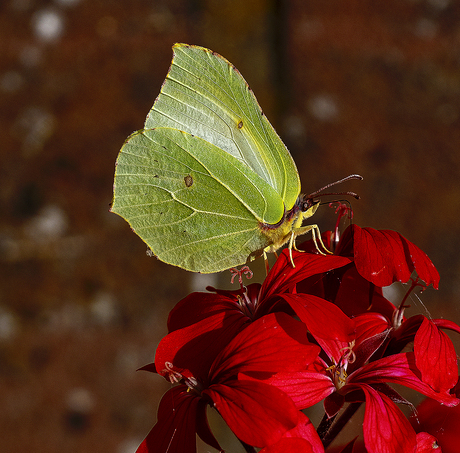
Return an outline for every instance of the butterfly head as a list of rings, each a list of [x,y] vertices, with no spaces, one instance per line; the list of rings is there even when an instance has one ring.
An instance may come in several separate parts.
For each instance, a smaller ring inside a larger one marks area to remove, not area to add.
[[[320,197],[324,196],[335,195],[346,195],[351,196],[357,199],[361,198],[356,193],[352,192],[333,192],[325,193],[324,191],[329,188],[333,186],[349,180],[354,179],[363,180],[362,176],[354,174],[332,183],[331,183],[308,195],[302,193],[298,198],[293,209],[291,211],[293,216],[294,214],[300,211],[302,219],[306,219],[314,215],[320,204]]]
[[[296,210],[302,212],[302,219],[308,218],[314,215],[320,204],[320,199],[314,199],[314,197],[310,195],[301,194],[298,198],[296,204]]]

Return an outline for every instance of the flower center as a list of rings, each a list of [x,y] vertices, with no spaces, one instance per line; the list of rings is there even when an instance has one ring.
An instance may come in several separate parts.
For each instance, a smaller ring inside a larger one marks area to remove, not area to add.
[[[203,384],[193,377],[187,377],[183,376],[180,372],[174,369],[174,365],[170,362],[165,362],[165,367],[160,374],[163,375],[171,384],[180,383],[187,385],[187,392],[193,392],[199,395],[204,388]]]
[[[348,363],[352,363],[356,360],[356,356],[352,348],[356,345],[354,340],[346,347],[341,349],[343,353],[338,363],[336,365],[335,363],[326,369],[330,372],[331,378],[337,390],[340,390],[347,382],[348,375],[347,370]]]
[[[348,375],[346,371],[346,364],[341,366],[342,365],[337,365],[335,364],[331,366],[326,369],[330,372],[331,378],[337,390],[339,390],[347,383],[347,379]]]
[[[244,294],[238,295],[238,303],[243,314],[247,316],[248,318],[252,319],[254,318],[254,314],[256,310],[256,304],[251,301],[248,296],[246,292],[242,293]]]

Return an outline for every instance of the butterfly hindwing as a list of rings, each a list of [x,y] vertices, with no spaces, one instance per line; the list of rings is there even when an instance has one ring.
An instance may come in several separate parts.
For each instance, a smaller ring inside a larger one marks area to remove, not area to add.
[[[128,139],[118,156],[115,183],[115,195],[112,210],[126,219],[134,230],[161,260],[193,271],[206,272],[216,272],[245,262],[248,256],[268,245],[267,238],[259,231],[259,225],[265,215],[280,220],[284,211],[283,203],[272,187],[250,169],[232,156],[213,145],[199,138],[178,130],[169,128],[156,128],[137,132]]]

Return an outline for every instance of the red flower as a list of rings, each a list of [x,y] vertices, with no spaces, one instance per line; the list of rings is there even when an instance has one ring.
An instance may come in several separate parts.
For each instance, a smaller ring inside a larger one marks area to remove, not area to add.
[[[279,441],[261,450],[259,453],[324,453],[324,449],[314,427],[309,419],[301,412],[299,412],[299,423],[294,429],[287,431]]]
[[[416,446],[415,450],[409,445],[409,453],[442,453],[443,451],[439,445],[436,438],[430,434],[424,432],[420,432],[415,436],[416,442]],[[359,441],[355,438],[342,449],[341,447],[338,448],[328,449],[328,453],[368,453],[363,444],[363,442]],[[458,450],[454,450],[446,453],[456,453]],[[397,449],[398,452],[404,453],[405,451]]]
[[[305,370],[290,374],[280,373],[264,381],[278,387],[291,396],[299,409],[308,407],[324,399],[325,410],[329,417],[335,416],[345,402],[367,402],[363,428],[366,448],[369,453],[412,452],[416,445],[416,436],[408,421],[394,402],[408,402],[386,384],[388,383],[402,384],[449,406],[455,406],[460,402],[450,391],[456,383],[458,374],[455,351],[449,338],[444,334],[429,320],[424,320],[415,337],[414,352],[395,354],[373,360],[381,352],[390,331],[382,315],[375,313],[367,313],[352,319],[346,316],[337,306],[315,296],[284,294],[285,298],[295,310],[300,319],[304,322],[326,355],[324,359],[319,358]]]
[[[252,284],[235,291],[221,291],[210,288],[215,293],[193,293],[178,303],[171,312],[168,321],[169,334],[161,341],[156,351],[155,364],[145,368],[157,372],[177,385],[165,394],[159,407],[157,423],[139,448],[138,453],[196,453],[195,435],[214,448],[221,449],[207,424],[206,409],[208,405],[216,409],[237,437],[246,445],[261,448],[261,453],[323,453],[324,448],[310,421],[299,411],[323,400],[327,417],[333,421],[345,403],[350,403],[341,415],[351,416],[360,404],[365,402],[364,441],[368,453],[427,453],[437,447],[436,439],[426,433],[417,434],[395,403],[411,404],[388,385],[400,383],[450,407],[460,403],[453,391],[458,375],[456,357],[452,342],[441,329],[449,329],[460,332],[460,327],[450,321],[438,320],[431,321],[420,315],[406,319],[404,300],[398,309],[384,297],[382,287],[397,281],[407,282],[415,270],[419,279],[438,288],[439,275],[426,254],[397,233],[351,226],[346,231],[332,256],[319,255],[313,245],[310,253],[292,252],[294,268],[288,251],[283,251],[262,285]],[[413,352],[401,352],[410,342],[414,343]],[[350,442],[342,452],[351,452],[354,444]],[[307,337],[314,338],[319,347],[308,342]],[[326,430],[322,434],[322,440],[328,445]],[[419,283],[415,280],[409,292]]]
[[[416,431],[426,431],[436,436],[437,442],[442,448],[443,453],[458,453],[460,442],[460,404],[454,408],[446,407],[431,399],[428,398],[417,407],[417,412],[412,418],[412,425]]]
[[[250,445],[261,447],[277,443],[287,431],[295,429],[301,420],[298,411],[290,398],[281,390],[262,382],[237,378],[238,373],[262,372],[271,375],[282,370],[292,372],[302,369],[314,360],[320,348],[308,343],[305,326],[284,313],[276,313],[262,317],[242,331],[215,357],[210,366],[194,367],[193,371],[176,366],[175,348],[169,345],[176,342],[178,335],[187,328],[170,333],[162,340],[156,353],[155,362],[156,371],[172,382],[179,382],[178,386],[171,389],[163,396],[158,413],[158,422],[138,449],[138,453],[153,452],[172,452],[191,453],[196,451],[195,432],[207,443],[215,448],[220,449],[219,445],[208,427],[205,408],[209,404],[217,410],[240,440]],[[319,441],[317,437],[309,433],[313,442]]]
[[[214,293],[195,292],[183,299],[174,307],[169,316],[168,325],[171,341],[160,344],[159,348],[169,348],[175,355],[175,367],[190,370],[191,375],[195,375],[197,371],[210,366],[217,355],[235,336],[252,322],[269,313],[289,310],[280,295],[293,289],[296,283],[310,276],[324,273],[351,262],[348,258],[337,256],[326,256],[295,252],[295,269],[291,264],[288,251],[284,250],[262,284],[253,284],[235,291],[218,291]]]
[[[432,435],[428,433],[424,432],[419,432],[416,436],[417,444],[415,453],[442,453],[442,450],[438,443],[437,439]],[[444,453],[448,453],[446,450]]]
[[[397,281],[406,282],[410,279],[412,272],[416,271],[419,277],[428,285],[432,284],[434,288],[438,290],[439,280],[439,274],[431,261],[423,251],[405,238],[399,233],[389,230],[376,230],[372,228],[361,228],[356,225],[351,225],[344,233],[341,243],[338,248],[337,253],[343,255],[345,250],[352,248],[355,265],[360,275],[378,287],[387,286]],[[347,244],[348,240],[352,244]]]
[[[334,254],[350,258],[351,264],[323,274],[310,277],[297,285],[297,292],[313,294],[335,303],[348,315],[352,316],[370,310],[377,311],[390,318],[395,308],[388,300],[383,297],[382,288],[398,281],[404,283],[408,281],[415,270],[421,280],[437,289],[439,282],[439,275],[433,264],[424,252],[397,232],[386,230],[376,230],[372,228],[361,228],[356,225],[350,225],[345,231],[338,244]],[[314,251],[314,244],[310,241],[301,245],[305,250]],[[332,233],[324,233],[323,241],[331,248],[330,238]]]

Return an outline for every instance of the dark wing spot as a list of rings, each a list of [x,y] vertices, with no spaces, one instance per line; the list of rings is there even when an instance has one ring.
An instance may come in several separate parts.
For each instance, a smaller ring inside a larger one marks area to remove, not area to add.
[[[243,127],[243,122],[241,119],[237,126],[239,128],[237,129],[242,129]]]
[[[184,181],[187,188],[188,187],[192,186],[193,182],[193,179],[191,175],[188,175],[184,177]]]

